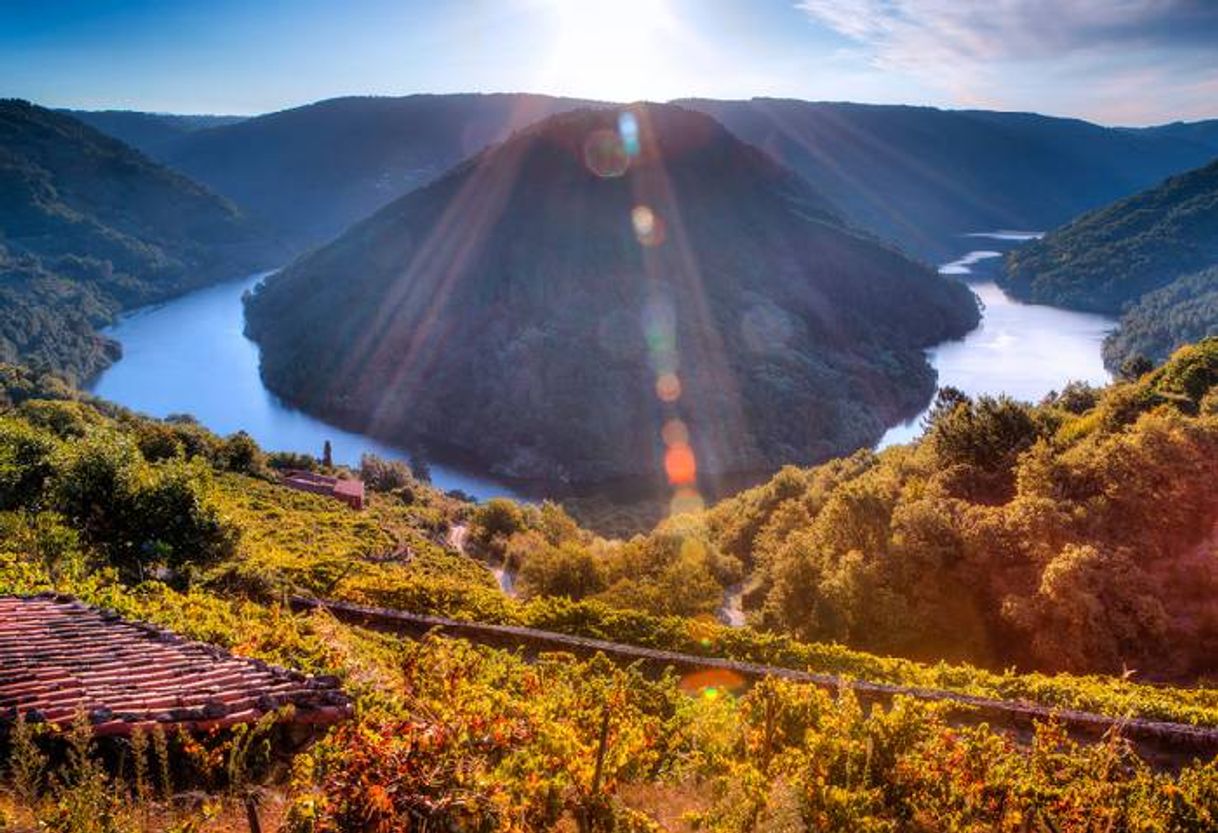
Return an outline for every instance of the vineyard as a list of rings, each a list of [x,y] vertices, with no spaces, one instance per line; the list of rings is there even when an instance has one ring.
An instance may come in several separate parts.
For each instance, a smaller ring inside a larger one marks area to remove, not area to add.
[[[476,505],[438,491],[400,464],[368,459],[360,472],[372,490],[365,512],[277,485],[276,468],[318,465],[303,455],[265,453],[242,434],[219,438],[188,420],[150,421],[21,371],[4,371],[0,412],[0,595],[67,594],[95,608],[274,665],[335,678],[354,702],[353,716],[308,750],[285,753],[271,742],[276,719],[197,737],[167,733],[98,740],[83,720],[61,732],[0,713],[0,830],[94,833],[268,829],[297,833],[436,830],[707,831],[1206,831],[1218,828],[1218,764],[1211,741],[1218,723],[1218,690],[1204,684],[1153,684],[1137,675],[1038,673],[866,651],[780,627],[764,607],[748,627],[726,627],[706,613],[744,570],[762,568],[776,582],[783,562],[744,563],[741,540],[774,547],[816,511],[837,518],[843,483],[900,469],[906,495],[919,493],[926,449],[901,450],[878,461],[845,461],[791,475],[698,516],[674,518],[649,535],[609,542],[581,529],[558,506]],[[1157,409],[1124,432],[1170,452],[1176,439],[1209,442],[1212,356],[1199,354],[1176,400],[1139,386],[1057,426],[1069,436],[1102,436],[1112,408]],[[521,598],[506,597],[486,567],[506,564],[519,571]],[[468,556],[445,544],[457,523],[469,529]]]

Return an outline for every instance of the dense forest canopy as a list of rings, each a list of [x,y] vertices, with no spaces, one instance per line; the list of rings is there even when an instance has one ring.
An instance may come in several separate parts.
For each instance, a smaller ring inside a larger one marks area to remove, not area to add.
[[[1218,160],[1205,166],[1170,178],[1152,188],[1085,215],[1009,255],[1003,286],[1018,298],[1116,315],[1128,304],[1182,276],[1218,263]]]
[[[1181,349],[1166,365],[1135,381],[1098,391],[1074,384],[1036,406],[985,397],[975,401],[951,391],[941,393],[924,439],[910,446],[860,454],[810,470],[786,469],[768,483],[708,509],[704,519],[712,541],[755,571],[752,603],[759,624],[809,638],[838,640],[870,650],[927,657],[950,656],[988,664],[1119,673],[1125,667],[1164,677],[1214,675],[1218,638],[1218,391],[1218,339]]]
[[[1160,362],[1182,345],[1218,335],[1218,265],[1178,278],[1165,286],[1142,297],[1122,315],[1118,329],[1105,340],[1104,358],[1108,367],[1119,368],[1125,363],[1142,357],[1153,363]]]
[[[105,367],[116,356],[116,345],[101,340],[94,328],[111,321],[117,311],[160,300],[219,279],[243,275],[280,257],[278,246],[246,221],[234,205],[69,116],[10,99],[0,105],[0,360],[33,362],[80,380]]]
[[[887,425],[918,412],[934,391],[933,374],[920,348],[966,333],[979,319],[970,291],[843,225],[830,205],[800,178],[703,115],[663,104],[622,110],[584,110],[553,117],[392,204],[266,281],[247,303],[248,331],[261,343],[263,379],[286,399],[346,426],[403,443],[419,440],[473,460],[501,475],[573,484],[655,477],[663,468],[662,425],[679,417],[683,445],[696,454],[698,470],[711,475],[772,470],[786,462],[818,460],[876,442]],[[633,158],[619,135],[623,118],[637,126]]]

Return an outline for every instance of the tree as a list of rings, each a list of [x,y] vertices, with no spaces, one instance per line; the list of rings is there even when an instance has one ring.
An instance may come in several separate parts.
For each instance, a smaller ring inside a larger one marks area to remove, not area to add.
[[[536,547],[526,556],[518,574],[519,587],[524,597],[547,596],[559,596],[578,600],[603,590],[606,583],[604,572],[596,557],[589,549],[574,542],[566,542],[557,546],[546,543]]]
[[[395,490],[414,485],[415,479],[410,467],[400,461],[389,460],[370,453],[366,453],[361,456],[360,473],[361,478],[368,487],[373,490],[387,493]]]
[[[266,464],[265,456],[258,445],[250,435],[244,431],[239,431],[225,439],[220,453],[224,467],[230,471],[255,476],[262,474],[265,470]]]
[[[431,483],[431,468],[429,463],[422,450],[416,450],[411,453],[409,461],[410,468],[415,479],[423,483]]]
[[[1126,358],[1121,364],[1118,370],[1119,377],[1126,381],[1136,381],[1154,369],[1154,363],[1143,354],[1137,353]]]
[[[493,498],[478,506],[472,514],[469,526],[470,541],[480,548],[493,554],[502,555],[507,542],[511,536],[526,529],[524,513],[516,503],[506,498]]]

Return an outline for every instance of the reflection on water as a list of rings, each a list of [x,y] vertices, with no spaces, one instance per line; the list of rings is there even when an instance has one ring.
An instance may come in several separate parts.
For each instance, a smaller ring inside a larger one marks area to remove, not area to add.
[[[1020,400],[1035,401],[1075,379],[1098,385],[1111,381],[1101,359],[1101,344],[1117,321],[1105,316],[1070,311],[1042,305],[1025,304],[1009,298],[993,281],[977,273],[995,263],[1001,252],[988,250],[971,251],[940,268],[940,273],[963,276],[984,305],[982,324],[961,340],[944,343],[927,351],[929,360],[939,373],[938,386],[953,386],[972,396],[1006,394]],[[880,448],[912,440],[922,433],[922,415],[912,421],[889,429],[879,444]],[[996,241],[1021,242],[1039,236],[1032,232],[1001,231],[966,235]]]
[[[320,456],[324,441],[331,440],[335,462],[357,466],[362,453],[369,452],[393,459],[405,459],[405,453],[361,435],[338,429],[289,407],[264,388],[258,372],[258,347],[243,335],[242,293],[257,284],[259,275],[197,291],[161,305],[137,311],[104,332],[123,345],[123,358],[100,376],[91,387],[93,394],[159,418],[174,413],[189,413],[213,431],[224,435],[244,429],[267,450],[307,451]],[[479,498],[515,495],[511,490],[491,480],[432,463],[432,480],[442,490],[460,489]]]

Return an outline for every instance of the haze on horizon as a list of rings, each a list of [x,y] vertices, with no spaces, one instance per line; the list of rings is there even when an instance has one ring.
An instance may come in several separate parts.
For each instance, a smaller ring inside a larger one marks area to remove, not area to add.
[[[1011,0],[987,5],[937,0],[480,0],[450,4],[405,0],[301,0],[291,3],[186,0],[171,4],[142,0],[72,0],[56,3],[7,0],[0,5],[0,93],[58,107],[239,114],[257,114],[339,95],[519,91],[622,101],[687,97],[742,98],[765,96],[1031,111],[1127,126],[1218,117],[1218,3],[1202,0]]]

